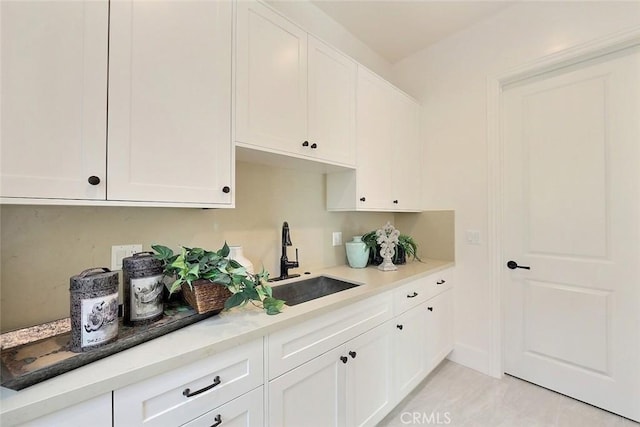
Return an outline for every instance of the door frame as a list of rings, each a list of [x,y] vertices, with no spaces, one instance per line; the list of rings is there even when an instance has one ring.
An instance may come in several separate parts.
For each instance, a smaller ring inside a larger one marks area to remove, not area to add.
[[[487,77],[487,97],[488,189],[488,241],[491,324],[491,339],[489,351],[489,375],[500,379],[504,374],[504,338],[503,334],[504,308],[503,275],[505,258],[503,254],[503,230],[504,208],[502,192],[504,179],[503,156],[505,143],[500,124],[503,120],[502,101],[502,92],[505,85],[596,58],[632,47],[640,45],[640,27],[590,41],[540,58],[515,68]]]

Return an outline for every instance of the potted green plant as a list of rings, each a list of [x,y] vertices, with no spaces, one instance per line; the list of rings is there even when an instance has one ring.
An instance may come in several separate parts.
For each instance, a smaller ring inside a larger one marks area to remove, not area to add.
[[[156,258],[163,262],[165,275],[176,278],[169,289],[171,295],[181,288],[187,301],[199,313],[219,311],[251,303],[264,309],[267,314],[276,314],[281,311],[284,301],[272,297],[272,288],[267,285],[268,272],[263,269],[260,273],[250,274],[239,262],[227,258],[230,251],[225,241],[224,246],[217,251],[210,251],[200,248],[194,248],[182,247],[180,254],[174,254],[173,250],[165,246],[159,245],[152,245]]]
[[[421,261],[417,254],[417,244],[411,236],[404,234],[400,234],[399,239],[393,259],[393,263],[397,265],[405,264],[408,257],[416,260]],[[369,263],[375,265],[382,263],[382,258],[380,255],[380,248],[377,242],[377,238],[376,231],[371,231],[362,235],[362,240],[370,249]]]

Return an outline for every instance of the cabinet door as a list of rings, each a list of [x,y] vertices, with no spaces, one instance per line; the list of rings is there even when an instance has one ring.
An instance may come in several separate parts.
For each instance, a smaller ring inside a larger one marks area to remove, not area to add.
[[[2,93],[0,111],[1,168],[0,197],[79,199],[105,199],[107,59],[108,1],[53,2],[1,1],[1,81]],[[92,176],[100,177],[101,183],[92,186],[87,179]]]
[[[308,117],[309,121],[308,136],[308,144],[299,146],[300,154],[336,163],[348,165],[355,165],[355,107],[356,63],[315,38],[309,36],[308,41]]]
[[[254,390],[223,405],[203,415],[184,425],[183,427],[209,427],[213,426],[234,427],[264,427],[264,401],[263,388],[262,386]]]
[[[427,372],[426,339],[431,338],[425,332],[427,313],[426,303],[422,303],[399,316],[395,320],[395,332],[394,347],[395,351],[394,366],[395,388],[397,395],[397,401],[403,399],[425,376]]]
[[[112,404],[111,400],[112,396],[110,392],[72,406],[51,414],[20,425],[20,427],[40,427],[63,426],[79,426],[108,427],[112,427]]]
[[[392,94],[391,112],[392,122],[394,129],[394,139],[391,145],[393,148],[392,152],[393,160],[391,172],[391,179],[392,185],[391,196],[395,211],[419,211],[422,204],[421,168],[422,160],[422,146],[419,136],[419,117],[420,111],[419,106],[415,101],[395,89]]]
[[[426,335],[426,361],[428,372],[436,366],[442,361],[453,348],[454,341],[453,336],[453,291],[449,289],[426,302],[426,325],[425,331]]]
[[[239,1],[237,7],[236,91],[236,141],[256,147],[277,151],[296,152],[306,138],[307,132],[307,33],[262,4],[254,1]]]
[[[232,204],[232,193],[223,187],[232,187],[231,92],[232,7],[231,1],[195,2],[111,1],[109,83],[108,200],[227,204]]]
[[[396,140],[392,134],[393,127],[389,113],[390,95],[390,87],[384,80],[359,66],[358,72],[357,93],[357,200],[356,205],[359,210],[388,210],[393,209],[391,194],[391,171]]]
[[[269,427],[297,427],[301,426],[310,427],[320,427],[345,426],[346,409],[345,404],[346,400],[345,385],[347,365],[340,358],[345,357],[345,346],[341,346],[325,353],[320,356],[269,382]]]
[[[372,426],[379,422],[394,407],[394,396],[392,382],[392,357],[394,325],[391,320],[371,330],[347,343],[345,356],[348,357],[347,370],[347,426]]]

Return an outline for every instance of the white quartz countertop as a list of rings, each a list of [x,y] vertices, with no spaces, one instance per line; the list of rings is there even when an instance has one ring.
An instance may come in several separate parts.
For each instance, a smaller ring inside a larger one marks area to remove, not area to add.
[[[163,336],[19,391],[0,394],[0,425],[15,425],[45,415],[63,408],[166,372],[273,332],[376,294],[390,290],[405,283],[453,266],[453,261],[426,260],[422,262],[412,262],[398,267],[397,271],[383,272],[374,267],[357,269],[341,266],[323,269],[293,280],[272,283],[273,286],[320,275],[327,276],[363,285],[290,307],[286,306],[281,314],[269,316],[261,309],[249,305],[224,312]]]

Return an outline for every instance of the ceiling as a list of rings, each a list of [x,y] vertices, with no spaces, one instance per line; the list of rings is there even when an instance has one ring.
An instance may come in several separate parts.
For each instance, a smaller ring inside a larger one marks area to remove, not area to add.
[[[512,5],[514,0],[504,1],[410,0],[311,0],[311,2],[339,23],[389,62],[394,63],[423,49],[435,42],[487,18]]]

